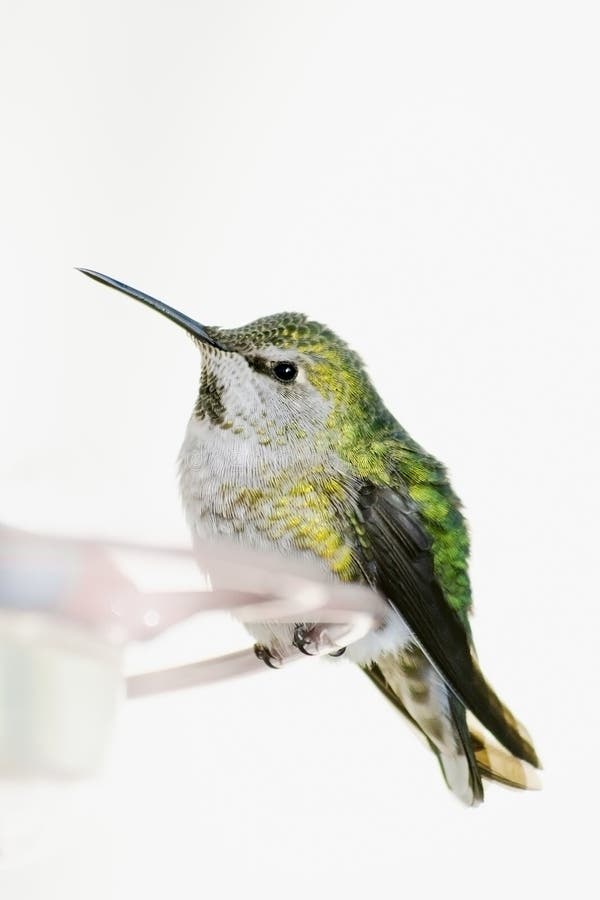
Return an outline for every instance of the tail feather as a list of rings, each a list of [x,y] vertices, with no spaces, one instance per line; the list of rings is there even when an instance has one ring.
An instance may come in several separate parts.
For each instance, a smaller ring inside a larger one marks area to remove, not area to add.
[[[472,796],[471,805],[478,805],[484,800],[484,794],[480,771],[471,741],[468,727],[465,706],[448,690],[448,703],[451,719],[461,752],[452,754],[450,758],[454,760],[458,759],[462,761],[462,768],[468,772],[469,786]],[[452,784],[448,777],[447,765],[449,765],[447,755],[440,754],[440,762],[448,785],[452,790]]]
[[[446,783],[456,796],[469,806],[478,805],[483,799],[483,790],[480,773],[470,739],[464,706],[449,690],[420,648],[412,646],[404,649],[399,656],[390,654],[384,656],[364,670],[379,688],[423,735],[438,759]]]
[[[475,728],[470,727],[470,738],[478,768],[483,777],[510,787],[523,790],[541,790],[541,782],[534,768],[526,762],[519,759],[509,753],[497,744],[489,740]]]
[[[524,728],[489,689],[495,708],[496,719],[501,715],[512,737],[510,743],[521,751],[517,756],[484,735],[471,722],[472,717],[463,704],[448,687],[419,647],[414,645],[404,648],[400,654],[386,654],[362,669],[376,685],[424,737],[438,759],[444,777],[449,788],[467,805],[476,806],[484,799],[482,777],[519,789],[536,789],[541,786],[534,770],[525,759],[532,759],[539,765],[531,740]],[[482,677],[481,683],[487,687]]]

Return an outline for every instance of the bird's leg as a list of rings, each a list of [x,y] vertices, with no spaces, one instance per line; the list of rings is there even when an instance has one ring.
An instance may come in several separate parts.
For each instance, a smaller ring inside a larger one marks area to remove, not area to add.
[[[305,655],[314,656],[326,654],[332,656],[341,656],[345,651],[344,638],[347,632],[346,626],[331,624],[296,624],[294,631],[293,645]]]

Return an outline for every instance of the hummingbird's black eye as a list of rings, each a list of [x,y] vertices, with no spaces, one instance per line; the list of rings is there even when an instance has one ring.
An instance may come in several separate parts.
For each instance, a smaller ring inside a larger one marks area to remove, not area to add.
[[[283,361],[274,364],[272,370],[273,373],[277,379],[283,382],[291,382],[295,380],[298,374],[298,368],[294,363]]]

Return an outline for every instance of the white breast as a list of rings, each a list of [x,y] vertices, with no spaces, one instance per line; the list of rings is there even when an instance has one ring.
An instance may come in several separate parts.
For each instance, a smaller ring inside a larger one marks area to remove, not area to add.
[[[276,550],[296,558],[307,557],[322,564],[324,571],[330,574],[327,564],[308,552],[299,552],[290,538],[278,537],[276,544],[269,540],[268,534],[249,514],[248,505],[239,500],[240,489],[265,487],[277,469],[288,469],[298,462],[297,454],[292,461],[286,448],[278,447],[276,454],[260,444],[255,435],[246,433],[243,437],[192,416],[189,423],[179,457],[180,488],[185,512],[194,540],[209,539],[220,536],[228,536],[258,550]],[[386,623],[376,632],[372,632],[348,648],[344,658],[364,665],[384,653],[393,652],[414,641],[414,636],[400,615],[391,608]],[[290,647],[293,635],[293,625],[266,623],[246,626],[257,642]]]

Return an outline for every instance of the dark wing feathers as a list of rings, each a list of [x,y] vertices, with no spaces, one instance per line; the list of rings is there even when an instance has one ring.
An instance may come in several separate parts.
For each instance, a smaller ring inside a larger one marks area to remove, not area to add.
[[[465,627],[456,612],[449,606],[435,577],[429,539],[420,522],[418,513],[405,498],[390,488],[365,482],[358,493],[358,502],[366,530],[367,544],[363,566],[370,582],[395,607],[414,633],[422,648],[455,694],[475,716],[512,754],[538,767],[539,761],[527,733],[502,703],[485,681],[473,655]]]

